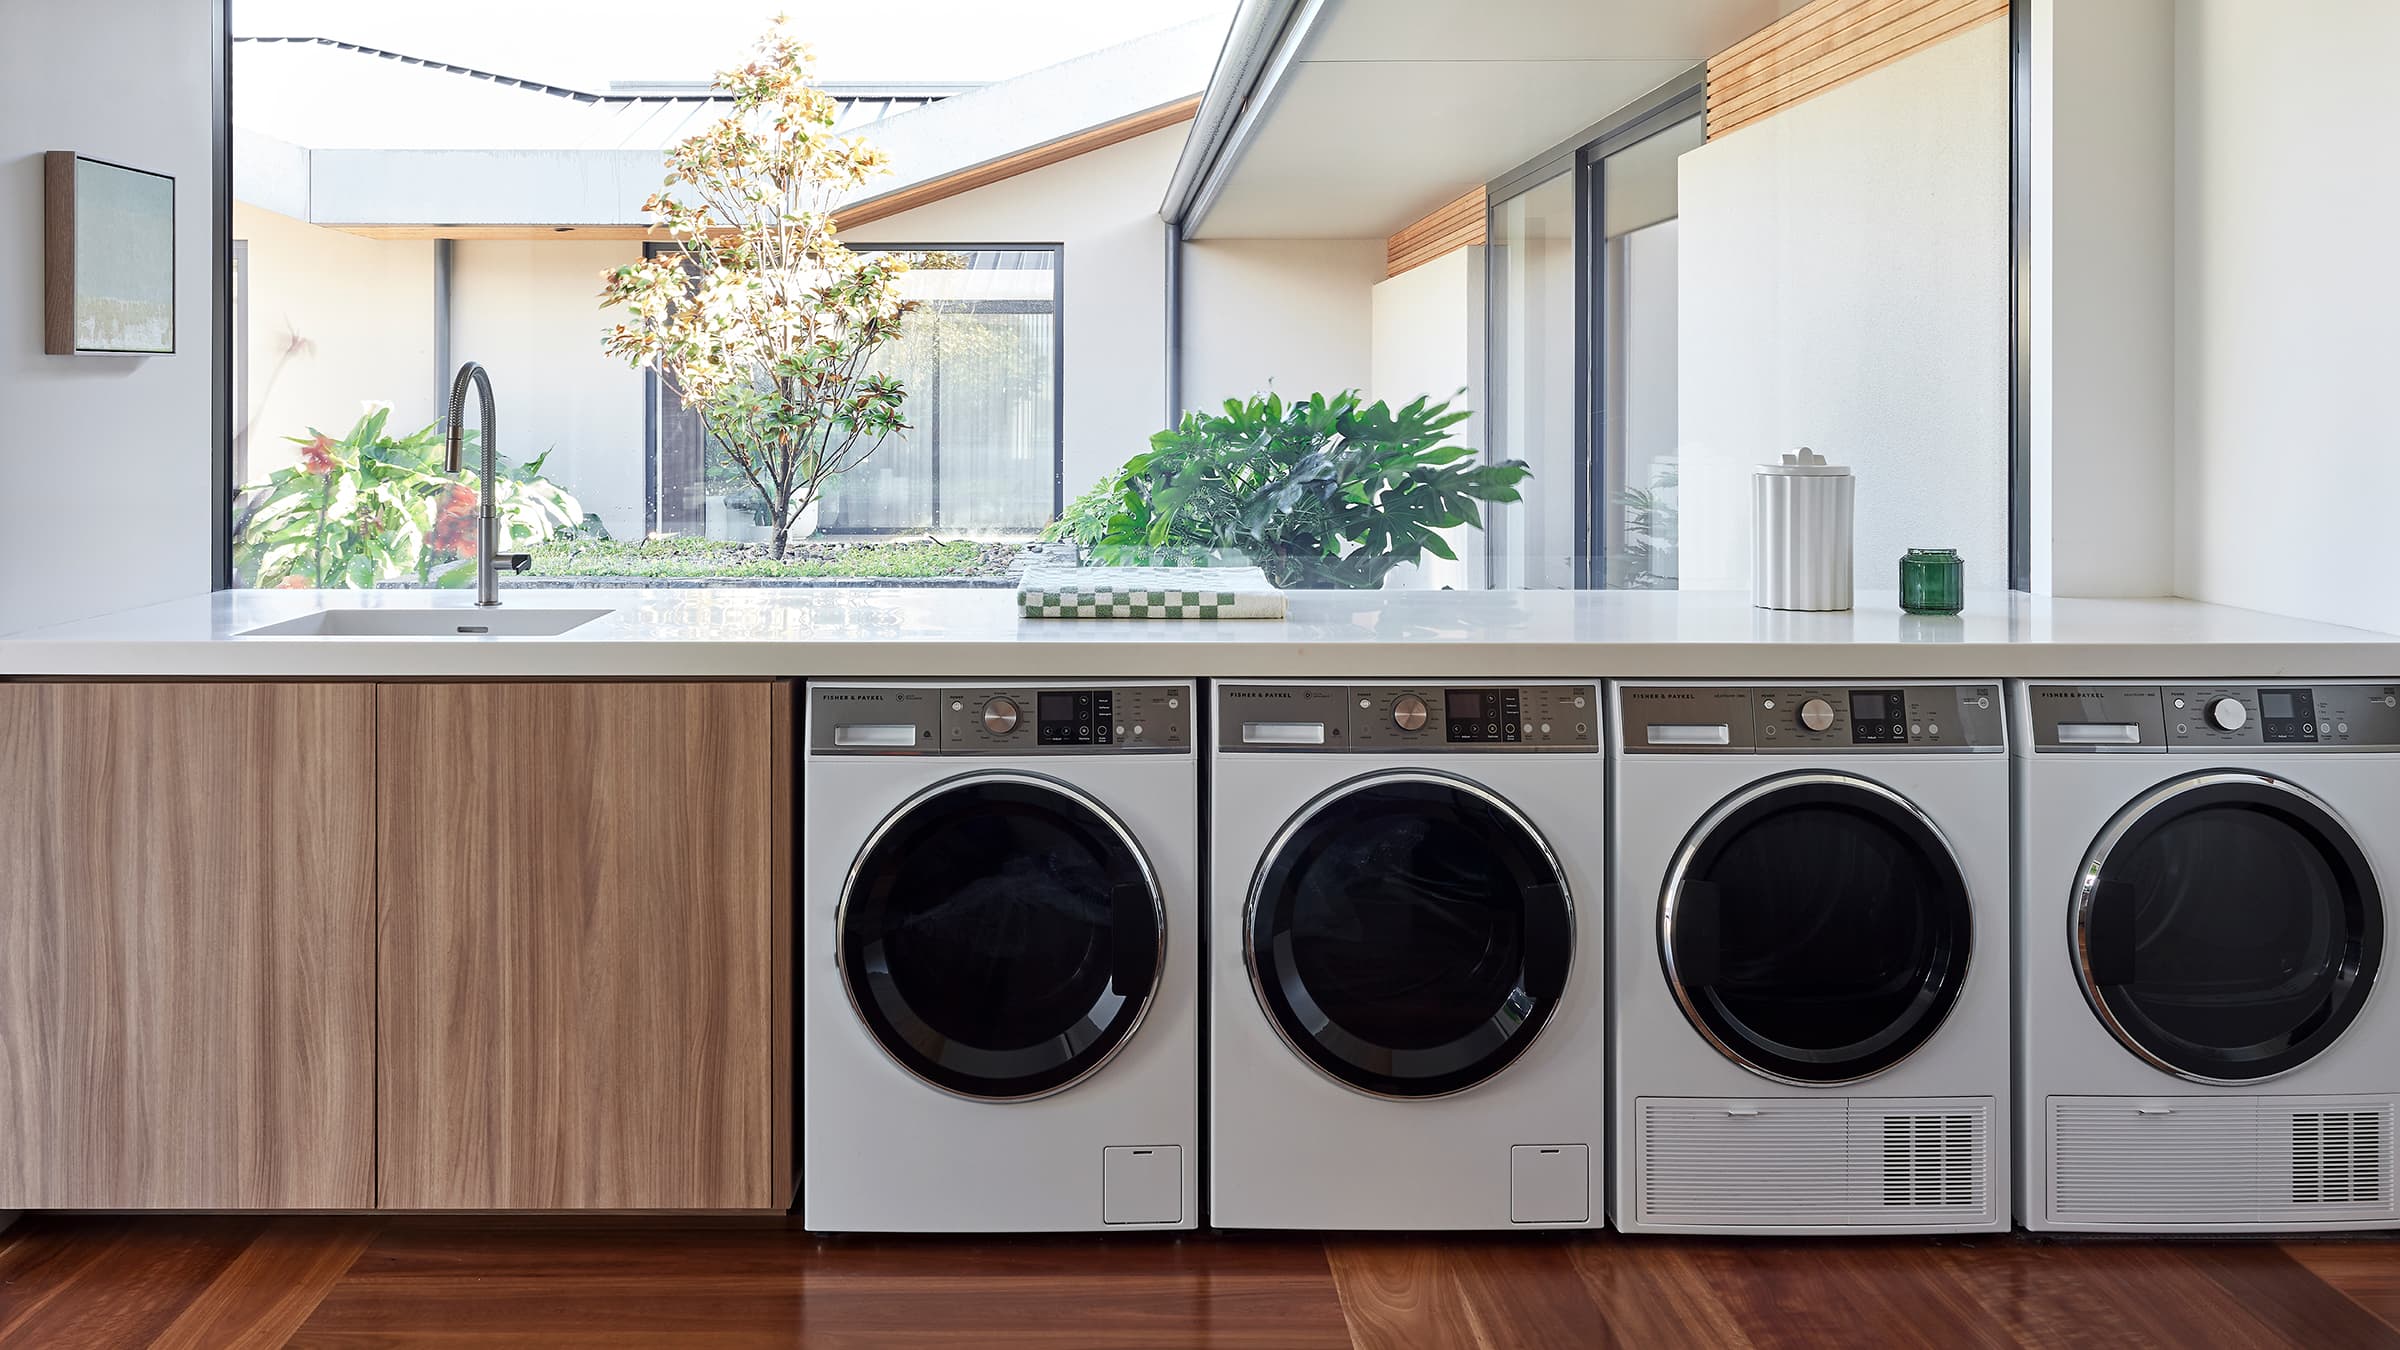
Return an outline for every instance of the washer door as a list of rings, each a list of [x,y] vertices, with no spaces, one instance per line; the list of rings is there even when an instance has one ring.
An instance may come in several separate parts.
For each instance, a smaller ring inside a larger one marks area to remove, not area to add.
[[[1455,1093],[1490,1078],[1523,1052],[1551,1015],[1565,987],[1573,947],[1573,915],[1566,884],[1553,856],[1530,822],[1497,795],[1463,779],[1427,772],[1390,772],[1352,780],[1310,803],[1273,841],[1253,882],[1245,918],[1245,956],[1259,1001],[1287,1043],[1316,1067],[1346,1085],[1377,1095],[1416,1098]]]
[[[1063,783],[1031,774],[990,773],[945,782],[908,801],[880,826],[854,864],[836,913],[838,958],[849,1000],[883,1048],[908,1071],[945,1091],[982,1099],[1026,1099],[1059,1091],[1098,1069],[1133,1033],[1155,992],[1163,962],[1166,917],[1156,878],[1131,833],[1096,801]]]
[[[2331,1046],[2354,1020],[2370,993],[2383,946],[2383,911],[2372,868],[2349,830],[2323,801],[2282,779],[2254,772],[2209,772],[2165,783],[2122,811],[2088,852],[2073,892],[2070,945],[2087,1001],[2114,1036],[2155,1067],[2205,1083],[2247,1083],[2296,1069]]]
[[[1968,885],[1954,854],[1930,820],[1909,801],[1879,783],[1846,774],[1809,772],[1764,781],[1720,803],[1691,834],[1671,867],[1661,900],[1659,933],[1664,976],[1692,1026],[1729,1058],[1764,1077],[1800,1084],[1836,1084],[1869,1077],[1904,1060],[1936,1032],[1957,1000],[1972,953],[1972,911]]]

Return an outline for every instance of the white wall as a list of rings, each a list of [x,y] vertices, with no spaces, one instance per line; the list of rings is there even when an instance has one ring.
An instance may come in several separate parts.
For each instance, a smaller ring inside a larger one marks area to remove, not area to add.
[[[2386,68],[2400,41],[2400,7],[2387,0],[2310,0],[2310,4],[2258,5],[2246,0],[2178,0],[2175,35],[2177,590],[2191,598],[2400,632],[2400,586],[2394,586],[2392,537],[2400,522],[2400,429],[2391,392],[2400,373],[2400,252],[2393,247],[2400,195],[2393,140],[2400,127],[2400,90]]]
[[[548,452],[544,475],[567,487],[619,539],[640,539],[646,529],[645,382],[641,372],[602,351],[602,335],[620,316],[599,307],[602,273],[639,258],[642,244],[631,241],[461,240],[453,244],[450,333],[452,362],[478,361],[488,369],[497,399],[500,453],[518,464]]]
[[[429,241],[377,241],[328,229],[236,201],[233,237],[247,243],[246,408],[237,413],[237,426],[247,431],[242,479],[252,483],[296,462],[296,447],[287,440],[315,428],[338,438],[354,424],[367,400],[393,404],[389,426],[396,432],[413,431],[436,421],[439,383],[434,343],[433,244]]]
[[[1063,245],[1064,312],[1061,317],[1064,492],[1069,501],[1148,445],[1148,437],[1163,425],[1165,397],[1165,233],[1157,214],[1157,200],[1182,144],[1185,126],[1180,124],[849,230],[845,240],[955,246],[1054,243]]]
[[[1386,240],[1225,239],[1186,242],[1184,256],[1183,404],[1187,408],[1216,407],[1225,400],[1273,391],[1287,399],[1368,386],[1371,375],[1371,296],[1387,265]]]
[[[1370,363],[1366,396],[1400,407],[1424,394],[1471,411],[1480,403],[1485,249],[1477,245],[1453,251],[1372,286],[1370,294]],[[1467,589],[1480,585],[1485,560],[1479,537],[1462,528],[1449,536],[1460,557],[1455,563],[1428,557],[1423,565],[1397,568],[1387,586]],[[1452,430],[1452,439],[1471,447],[1481,447],[1479,418],[1471,416]]]
[[[2173,0],[2034,0],[2029,33],[2031,62],[2028,287],[2031,590],[2074,596],[2152,596],[2174,590],[2173,267]]]
[[[1680,383],[1682,586],[1692,589],[1746,589],[1750,583],[1751,469],[1805,443],[1858,473],[1856,569],[1861,589],[1890,589],[1899,556],[1909,546],[1956,546],[1967,559],[1970,586],[2005,586],[2007,556],[2008,234],[2007,32],[1992,21],[1706,144],[1681,158]]]
[[[159,601],[209,589],[211,545],[213,290],[211,7],[193,0],[97,0],[81,4],[10,3],[0,54],[0,316],[0,471],[12,507],[0,532],[0,633]],[[151,357],[48,356],[42,352],[43,151],[67,149],[177,178],[177,353]]]

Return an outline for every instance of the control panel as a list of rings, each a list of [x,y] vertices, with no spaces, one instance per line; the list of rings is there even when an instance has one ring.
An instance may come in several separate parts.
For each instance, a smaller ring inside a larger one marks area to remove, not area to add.
[[[1621,691],[1620,716],[1628,753],[1917,752],[1985,752],[2005,750],[2005,709],[1999,684],[1956,685],[1625,686]]]
[[[2238,749],[2331,750],[2400,750],[2400,683],[2279,683],[2268,685],[2195,682],[2163,686],[2036,684],[2027,687],[2036,752],[2102,751],[2199,752]]]
[[[1195,691],[1191,684],[1140,685],[837,686],[811,689],[810,742],[811,753],[877,755],[1191,752],[1193,745]]]
[[[1220,685],[1217,742],[1227,751],[1409,752],[1597,752],[1600,744],[1600,698],[1596,684],[1471,684],[1405,683],[1366,685]]]

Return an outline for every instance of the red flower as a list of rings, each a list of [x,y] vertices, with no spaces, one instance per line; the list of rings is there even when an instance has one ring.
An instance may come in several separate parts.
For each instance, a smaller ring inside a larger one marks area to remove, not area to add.
[[[307,473],[323,476],[332,474],[337,466],[333,451],[334,442],[327,436],[320,433],[299,449],[300,466]]]
[[[307,578],[298,576],[290,576],[278,583],[277,589],[310,589],[310,583]]]
[[[464,557],[474,556],[477,549],[477,531],[475,519],[477,508],[477,490],[469,485],[461,483],[452,486],[437,510],[431,541],[434,548]]]

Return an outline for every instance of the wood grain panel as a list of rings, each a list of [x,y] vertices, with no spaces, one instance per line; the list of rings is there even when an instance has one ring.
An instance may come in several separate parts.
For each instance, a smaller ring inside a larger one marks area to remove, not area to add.
[[[1752,124],[1783,109],[2007,13],[2009,0],[1816,0],[1712,58],[1707,64],[1707,135],[1712,139]]]
[[[69,151],[44,152],[44,351],[50,355],[76,355],[74,312],[74,254],[75,154]]]
[[[778,888],[778,831],[789,829],[790,783],[776,771],[787,759],[789,685],[763,682],[418,684],[384,686],[378,762],[381,812],[381,1205],[398,1209],[783,1209],[790,1194],[788,1087],[788,957],[788,888]]]
[[[1387,279],[1462,247],[1481,245],[1487,241],[1487,203],[1485,187],[1478,186],[1391,235],[1387,242]]]
[[[373,1203],[373,686],[360,684],[0,683],[0,864],[0,1208],[349,1208]]]

